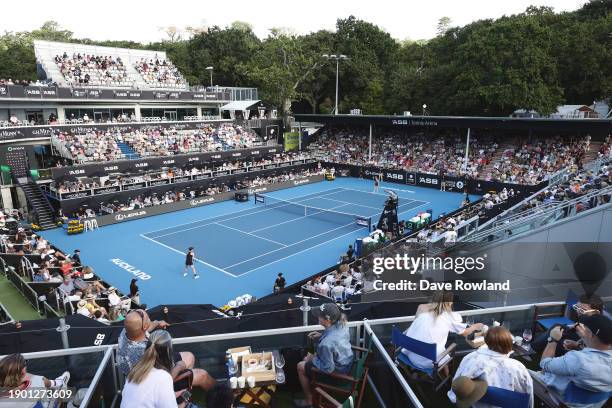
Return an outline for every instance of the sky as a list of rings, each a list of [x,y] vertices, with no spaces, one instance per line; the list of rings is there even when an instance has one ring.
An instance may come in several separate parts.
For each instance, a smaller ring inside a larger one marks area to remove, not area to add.
[[[399,40],[412,39],[428,39],[435,36],[438,19],[444,16],[450,17],[454,26],[462,26],[478,19],[494,18],[522,12],[530,5],[553,7],[555,11],[573,11],[588,0],[429,0],[425,1],[405,0],[317,0],[301,1],[279,0],[232,0],[226,1],[186,0],[108,0],[87,3],[59,0],[44,4],[39,1],[22,0],[18,8],[26,12],[11,13],[11,17],[1,19],[0,31],[27,31],[41,26],[44,21],[55,20],[64,28],[73,31],[76,38],[89,38],[95,40],[130,40],[145,43],[158,41],[166,38],[161,27],[174,26],[180,28],[191,26],[201,27],[218,25],[223,27],[237,20],[250,23],[258,37],[265,38],[273,27],[286,27],[299,34],[304,34],[322,29],[334,30],[336,20],[352,15],[377,25]]]

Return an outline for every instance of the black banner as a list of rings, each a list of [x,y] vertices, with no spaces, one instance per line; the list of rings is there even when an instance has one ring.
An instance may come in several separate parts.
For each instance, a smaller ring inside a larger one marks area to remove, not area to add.
[[[171,100],[216,101],[230,101],[230,92],[205,92],[177,91],[154,91],[126,90],[117,90],[115,91],[90,87],[86,88],[48,87],[13,85],[0,85],[0,97],[38,99],[44,98],[75,99],[112,99]]]
[[[146,183],[144,182],[140,182],[142,183],[136,183],[124,185],[122,186],[122,190],[125,191],[129,191],[139,189],[146,187]]]
[[[149,181],[148,185],[151,187],[152,187],[169,184],[170,180],[168,179],[161,179],[157,180]]]
[[[69,192],[65,193],[61,193],[61,199],[64,200],[79,198],[82,198],[91,196],[91,190],[82,190],[84,191]]]
[[[400,170],[387,170],[375,167],[369,167],[327,162],[322,163],[322,166],[330,168],[335,168],[338,175],[340,171],[346,171],[350,177],[354,177],[371,179],[376,175],[383,174],[383,180],[389,182],[414,185],[431,188],[441,189],[442,178],[435,174],[407,172]],[[477,180],[464,178],[444,176],[444,189],[447,191],[463,192],[467,190],[469,194],[483,195],[488,191],[501,191],[503,188],[512,189],[516,192],[523,192],[532,193],[541,189],[546,185],[547,180],[537,185],[526,185],[514,184],[492,181]]]
[[[236,191],[223,193],[212,196],[207,196],[166,204],[105,215],[96,217],[98,226],[103,226],[165,213],[211,204],[217,202],[226,201],[234,199]],[[270,184],[250,189],[239,190],[251,194],[255,192],[269,192],[292,187],[299,185],[314,183],[322,181],[323,175],[316,175],[314,176],[304,177],[294,180]]]
[[[94,195],[106,194],[113,193],[121,191],[121,187],[119,186],[110,186],[106,187],[102,187],[96,188],[94,190]]]
[[[196,153],[143,159],[115,161],[111,164],[105,163],[95,163],[65,167],[51,168],[52,176],[55,180],[67,177],[71,178],[78,176],[104,176],[113,173],[122,172],[131,173],[145,169],[157,169],[166,166],[180,167],[192,164],[199,164],[215,162],[221,162],[229,158],[233,151],[219,152]],[[272,156],[272,153],[268,153],[272,149],[251,148],[253,149],[245,149],[240,151],[241,157],[264,158]],[[0,130],[0,141],[3,137],[3,130]],[[276,164],[272,164],[269,168],[276,168]],[[10,131],[4,130],[9,132],[9,137],[13,135]]]

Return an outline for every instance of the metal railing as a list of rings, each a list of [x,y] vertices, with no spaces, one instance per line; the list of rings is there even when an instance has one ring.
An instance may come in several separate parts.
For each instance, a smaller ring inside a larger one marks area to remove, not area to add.
[[[595,205],[586,211],[604,206],[610,206],[612,203],[601,203],[603,197],[612,195],[612,185],[603,189],[597,191],[556,205],[548,206],[539,210],[538,207],[527,215],[520,217],[513,218],[513,221],[507,223],[501,220],[492,228],[480,231],[469,236],[464,242],[475,242],[486,241],[491,242],[500,239],[506,238],[510,235],[514,236],[543,226],[552,224],[557,221],[563,219],[567,219],[583,212],[577,210],[578,204],[583,204],[587,202],[595,200]]]
[[[381,357],[385,367],[393,376],[387,380],[396,382],[411,405],[417,408],[423,407],[413,389],[395,365],[393,357],[387,353],[385,346],[389,342],[392,326],[404,327],[415,319],[414,315],[407,316],[348,322],[354,344],[367,344],[370,336],[373,348]],[[195,346],[199,351],[210,350],[216,355],[221,350],[238,341],[253,343],[259,343],[269,350],[281,344],[293,341],[296,337],[315,330],[322,330],[323,326],[312,325],[295,327],[188,337],[174,339],[173,344],[178,352]],[[105,345],[28,353],[24,353],[24,357],[31,360],[99,353],[104,354],[91,381],[85,400],[81,406],[86,406],[108,370],[112,370],[108,385],[114,393],[113,401],[116,401],[120,387],[117,378],[121,378],[115,366],[114,353],[117,345]],[[514,331],[520,331],[533,325],[533,307],[557,307],[566,304],[561,301],[535,303],[461,311],[458,312],[461,316],[475,318],[482,321],[504,321]],[[377,389],[381,385],[374,381],[369,383],[376,398],[382,398]],[[472,349],[465,344],[459,344],[466,352]],[[612,302],[612,297],[603,297],[605,302]],[[386,407],[385,401],[379,401],[381,407]],[[198,359],[196,354],[196,361],[203,361]],[[222,360],[223,354],[218,358]],[[455,342],[455,338],[449,340]]]

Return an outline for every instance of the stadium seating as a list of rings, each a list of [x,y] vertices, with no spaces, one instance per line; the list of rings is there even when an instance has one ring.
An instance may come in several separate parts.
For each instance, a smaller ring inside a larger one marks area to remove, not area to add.
[[[324,161],[360,165],[370,165],[386,168],[437,174],[442,171],[448,176],[466,176],[474,178],[520,184],[534,185],[548,178],[563,168],[573,165],[579,165],[598,156],[600,150],[609,151],[609,147],[598,149],[600,145],[592,143],[589,136],[580,138],[544,137],[505,137],[501,143],[493,135],[479,135],[471,137],[467,163],[465,159],[465,142],[459,134],[435,135],[427,135],[423,133],[408,135],[392,130],[378,130],[372,145],[372,157],[368,160],[368,134],[364,128],[350,127],[337,128],[331,127],[323,130],[316,141],[308,147],[316,157]]]
[[[172,128],[156,128],[144,130],[134,130],[126,132],[110,132],[92,131],[82,134],[59,133],[56,138],[67,150],[70,159],[79,163],[93,161],[106,161],[151,156],[165,156],[184,153],[218,151],[252,147],[259,140],[255,133],[238,125],[224,123],[217,126],[212,125],[196,130],[179,130]]]
[[[188,84],[178,70],[167,57],[165,52],[97,46],[83,44],[42,41],[36,40],[34,44],[35,54],[38,62],[45,72],[46,76],[61,86],[112,88],[124,88],[179,90],[188,90]]]

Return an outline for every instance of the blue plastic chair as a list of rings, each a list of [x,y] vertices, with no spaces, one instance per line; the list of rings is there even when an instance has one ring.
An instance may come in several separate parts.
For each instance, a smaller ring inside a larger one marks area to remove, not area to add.
[[[488,386],[486,393],[478,402],[486,403],[503,408],[528,408],[530,404],[530,395],[525,393],[518,392],[496,387]]]
[[[425,374],[429,380],[433,383],[436,391],[451,379],[450,375],[444,376],[441,374],[442,368],[451,363],[456,343],[451,344],[438,358],[437,353],[436,344],[423,342],[412,338],[402,333],[400,329],[394,326],[392,329],[392,344],[396,347],[395,360],[400,366],[414,372]],[[425,368],[415,365],[406,354],[402,353],[402,349],[406,350],[424,357],[432,362],[432,368]],[[443,363],[440,362],[448,355],[450,358]]]
[[[556,325],[563,325],[561,326],[571,325],[575,323],[572,319],[568,318],[567,315],[571,309],[578,301],[578,297],[572,290],[568,290],[562,315],[542,318],[539,318],[538,313],[538,308],[536,305],[534,312],[534,319],[536,323],[543,327],[546,332]],[[548,314],[544,316],[550,316]]]
[[[584,389],[575,385],[574,383],[570,382],[567,387],[564,394],[563,398],[565,403],[581,404],[582,405],[599,403],[608,399],[608,398],[612,398],[612,392],[596,392]]]

